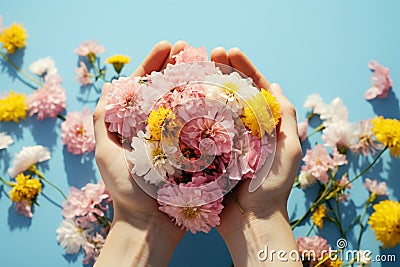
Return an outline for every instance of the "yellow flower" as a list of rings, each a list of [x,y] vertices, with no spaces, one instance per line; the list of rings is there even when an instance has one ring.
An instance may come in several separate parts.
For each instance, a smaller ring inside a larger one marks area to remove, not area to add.
[[[159,107],[158,110],[152,110],[149,115],[148,119],[148,123],[150,134],[150,140],[157,141],[161,140],[161,135],[164,121],[172,111],[171,109],[167,109],[163,107]]]
[[[17,24],[13,23],[10,27],[3,30],[4,31],[0,33],[0,43],[2,43],[2,48],[7,50],[7,53],[12,54],[14,53],[16,48],[21,49],[25,47],[27,43],[26,41],[27,37],[28,37],[24,28],[22,24]]]
[[[17,94],[12,91],[11,91],[9,95],[4,98],[0,99],[0,121],[8,122],[12,120],[13,121],[17,123],[19,122],[19,119],[25,119],[28,108],[25,102],[26,98],[25,94]]]
[[[385,200],[373,206],[375,212],[373,212],[369,219],[368,223],[374,231],[376,236],[376,239],[382,242],[384,248],[388,248],[393,247],[400,243],[400,203],[396,201]]]
[[[106,61],[107,64],[112,64],[114,68],[115,71],[119,74],[121,71],[124,65],[129,63],[130,61],[130,57],[128,56],[117,54],[107,58]]]
[[[386,119],[380,116],[373,119],[372,122],[373,125],[372,130],[376,138],[376,140],[384,145],[389,147],[391,155],[396,157],[400,157],[400,121],[395,119]]]
[[[342,267],[343,265],[343,264],[342,260],[338,257],[336,256],[337,258],[335,259],[325,258],[322,260],[320,261],[323,263],[318,263],[320,267]]]
[[[16,183],[15,185],[10,192],[10,197],[13,202],[19,202],[25,199],[31,201],[35,199],[41,191],[42,185],[39,179],[31,179],[29,175],[25,175],[21,173],[14,179],[16,179]]]
[[[276,99],[276,97],[266,90],[262,88],[260,93],[259,93],[252,99],[247,102],[248,106],[245,107],[241,118],[246,127],[251,130],[253,135],[257,135],[261,138],[265,132],[271,134],[273,130],[278,123],[280,118],[280,106]]]
[[[311,217],[311,218],[313,222],[318,228],[322,228],[323,226],[323,222],[324,220],[327,216],[327,211],[326,206],[322,204],[317,208]]]

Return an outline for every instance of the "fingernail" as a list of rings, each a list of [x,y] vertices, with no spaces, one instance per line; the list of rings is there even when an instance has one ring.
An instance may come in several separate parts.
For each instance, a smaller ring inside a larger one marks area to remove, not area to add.
[[[274,92],[279,94],[283,94],[283,93],[282,89],[278,83],[272,83],[270,86],[270,90]]]

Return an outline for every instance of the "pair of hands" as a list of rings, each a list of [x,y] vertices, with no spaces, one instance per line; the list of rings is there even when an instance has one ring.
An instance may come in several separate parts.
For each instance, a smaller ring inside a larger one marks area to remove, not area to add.
[[[272,246],[280,246],[288,249],[293,247],[294,242],[287,217],[286,204],[301,157],[301,150],[298,136],[295,109],[282,92],[278,86],[270,85],[266,78],[259,72],[242,51],[236,48],[232,49],[228,52],[222,48],[216,48],[211,53],[211,60],[220,63],[230,66],[251,77],[258,87],[268,89],[276,96],[281,106],[282,117],[277,129],[277,143],[276,152],[272,168],[262,186],[252,193],[248,192],[249,181],[243,182],[237,186],[237,198],[241,207],[246,212],[242,214],[236,206],[232,197],[225,197],[223,204],[225,208],[221,214],[221,224],[216,228],[229,247],[235,266],[244,266],[248,264],[257,262],[256,251],[262,249],[275,238],[274,232],[283,226],[282,231],[286,234],[288,239],[282,244],[282,236]],[[128,265],[129,260],[135,260],[137,265],[167,264],[175,246],[185,233],[175,226],[167,215],[159,211],[157,202],[143,191],[131,177],[120,145],[114,134],[109,133],[104,120],[106,99],[104,90],[94,113],[94,119],[96,143],[96,161],[101,174],[114,202],[114,217],[113,228],[118,228],[114,233],[112,229],[107,240],[114,245],[106,244],[97,263],[98,267],[106,264],[108,260],[112,261],[109,251],[118,244],[120,238],[127,237],[122,233],[129,231],[134,234],[131,238],[140,236],[144,238],[144,253],[135,255],[125,261]],[[172,46],[165,40],[156,45],[132,75],[137,76],[144,76],[154,71],[159,71],[165,68],[167,64],[173,62],[173,57],[186,47],[188,43],[181,41],[176,43]],[[166,244],[156,244],[156,246],[169,246],[162,251],[155,250],[150,246],[155,239],[166,240]],[[246,249],[248,254],[253,253],[253,259],[243,258],[243,254]],[[121,246],[135,246],[135,240],[127,241]],[[163,261],[154,262],[156,256],[163,257]],[[254,233],[260,240],[255,240]],[[240,255],[235,255],[237,250]],[[126,253],[130,253],[126,247]]]

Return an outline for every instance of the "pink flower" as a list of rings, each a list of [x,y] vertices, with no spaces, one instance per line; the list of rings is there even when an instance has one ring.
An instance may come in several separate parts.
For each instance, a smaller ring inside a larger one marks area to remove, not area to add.
[[[250,178],[254,178],[257,172],[264,164],[269,155],[273,152],[273,149],[270,143],[268,143],[268,139],[266,135],[262,137],[261,141],[257,136],[250,134],[248,134],[250,141],[249,151],[248,160],[247,164],[250,169],[242,178],[243,179]]]
[[[61,123],[61,131],[62,143],[67,146],[68,151],[76,155],[80,155],[94,150],[95,146],[94,129],[92,115],[91,111],[87,107],[81,112],[72,112],[67,114],[65,121]]]
[[[87,56],[91,53],[95,55],[105,52],[105,48],[104,46],[98,45],[97,40],[93,40],[91,41],[84,41],[79,47],[75,49],[75,53],[79,55],[80,56]]]
[[[309,123],[307,118],[305,121],[299,123],[298,126],[298,134],[301,141],[303,141],[307,139],[307,131],[308,125]]]
[[[136,82],[134,78],[128,77],[121,77],[117,80],[113,80],[112,83],[107,83],[103,86],[103,90],[110,92],[108,95],[108,102],[106,106],[105,119],[106,122],[110,123],[108,129],[111,132],[117,132],[125,137],[131,137],[136,134],[140,130],[144,130],[145,122],[147,117],[142,108],[141,107],[143,103],[143,98],[140,89],[140,84]]]
[[[45,82],[42,88],[36,90],[27,98],[27,102],[29,110],[29,115],[32,116],[37,113],[37,119],[42,120],[45,118],[55,118],[59,113],[65,109],[66,105],[66,94],[65,90],[61,86],[61,78],[58,74],[54,73],[55,74],[49,74],[45,76]]]
[[[366,119],[368,120],[363,120],[358,123],[355,128],[354,137],[351,143],[350,148],[353,153],[358,154],[362,153],[366,158],[370,152],[373,156],[374,155],[376,150],[382,149],[382,145],[374,141],[374,135],[372,131],[372,126],[373,126],[370,119]]]
[[[341,151],[347,149],[350,145],[353,136],[354,128],[352,124],[346,120],[341,121],[327,122],[325,124],[325,128],[322,132],[322,136],[321,137],[325,144],[325,145],[330,147],[334,149],[338,149]]]
[[[82,61],[80,61],[80,67],[76,68],[75,71],[77,75],[76,74],[76,79],[81,85],[82,86],[86,86],[93,83],[87,67],[85,63]]]
[[[63,204],[63,209],[62,213],[65,218],[71,219],[78,216],[86,217],[88,221],[95,222],[97,221],[96,215],[102,217],[100,216],[104,216],[104,212],[102,212],[108,208],[102,205],[102,202],[109,200],[110,197],[106,190],[104,183],[101,181],[97,184],[89,183],[84,187],[80,190],[74,187],[70,187],[70,192],[67,199]]]
[[[202,190],[192,187],[186,187],[181,184],[178,186],[166,186],[159,189],[157,193],[158,195],[157,200],[160,205],[159,209],[170,216],[181,229],[187,229],[193,234],[200,230],[207,233],[215,226],[220,224],[220,220],[219,216],[224,206],[221,204],[223,195],[221,190],[216,186],[212,189],[209,183],[206,187],[210,190]]]
[[[346,174],[341,177],[341,178],[337,183],[338,186],[343,187],[343,190],[338,194],[337,199],[339,202],[343,202],[348,200],[349,194],[344,191],[347,189],[351,190],[350,189],[352,188],[352,184],[351,183],[347,183],[349,182],[347,174]]]
[[[379,196],[381,196],[388,195],[387,188],[387,186],[385,182],[382,182],[378,184],[378,182],[375,178],[375,180],[372,180],[368,178],[366,178],[364,184],[365,187],[369,192],[374,193]]]
[[[310,266],[313,265],[319,261],[317,260],[326,254],[324,253],[328,253],[329,249],[328,245],[327,240],[319,236],[315,236],[311,237],[300,237],[296,239],[299,254],[303,256],[303,260],[310,260]]]
[[[18,213],[25,216],[29,218],[31,218],[33,217],[32,208],[32,203],[29,201],[25,199],[24,199],[20,202],[16,202],[15,204],[15,208]]]
[[[372,72],[371,81],[372,87],[367,90],[364,95],[366,100],[371,100],[377,98],[386,98],[393,84],[393,83],[389,76],[390,72],[390,70],[389,69],[385,67],[380,65],[377,61],[370,61],[368,65]]]
[[[315,114],[320,114],[321,109],[326,105],[319,94],[312,94],[310,95],[309,95],[303,105],[304,108],[308,108],[312,109]]]
[[[202,61],[207,61],[207,50],[203,47],[197,48],[189,46],[188,46],[178,54],[172,57],[175,58],[175,64],[186,63]]]
[[[303,159],[306,164],[302,166],[302,171],[307,173],[312,176],[324,183],[328,182],[328,176],[327,171],[331,170],[340,165],[347,164],[346,156],[337,152],[337,150],[334,150],[331,157],[326,149],[322,144],[318,144],[311,150],[307,148],[306,154]]]

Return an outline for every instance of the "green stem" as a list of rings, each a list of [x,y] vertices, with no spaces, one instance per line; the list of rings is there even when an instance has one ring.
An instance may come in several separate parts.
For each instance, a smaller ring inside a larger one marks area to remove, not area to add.
[[[311,233],[314,228],[315,228],[315,224],[313,223],[306,235],[308,237]]]
[[[43,85],[43,83],[42,83],[36,79],[19,67],[8,57],[3,53],[1,51],[0,54],[2,56],[3,60],[7,62],[9,64],[16,70],[20,73],[25,77],[38,85],[38,86],[42,87]]]
[[[0,176],[0,181],[4,184],[8,186],[13,187],[15,184],[11,182],[9,182],[5,180],[1,177]]]
[[[96,61],[93,61],[89,59],[89,61],[91,64],[95,72],[95,77],[98,78],[102,79],[104,82],[108,82],[107,81],[104,76],[105,75],[101,73],[100,70],[100,69],[95,62]]]
[[[35,174],[42,180],[49,184],[51,186],[62,195],[64,199],[67,199],[67,197],[62,190],[50,181],[44,177],[44,175],[39,171],[35,165],[32,165],[29,170]]]
[[[364,209],[363,214],[359,222],[360,229],[357,241],[357,245],[356,249],[359,250],[360,248],[362,236],[364,229],[366,225],[363,224],[363,222],[366,216],[368,208],[370,203],[367,201]]]
[[[57,114],[57,118],[61,119],[61,120],[65,121],[66,119],[63,115],[59,114]]]
[[[321,131],[326,127],[323,125],[323,122],[322,124],[318,126],[318,127],[314,129],[314,131],[309,134],[308,134],[306,138],[308,138]]]

